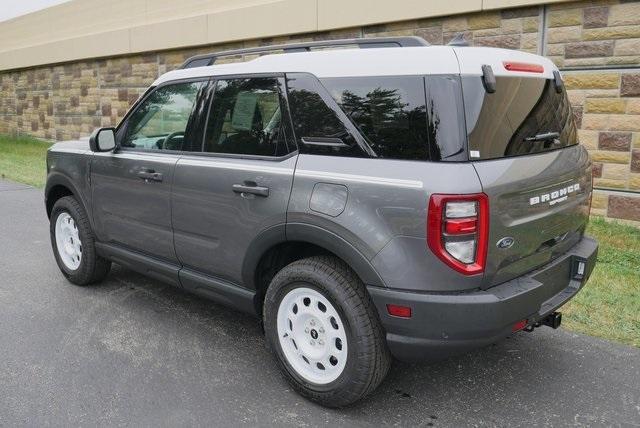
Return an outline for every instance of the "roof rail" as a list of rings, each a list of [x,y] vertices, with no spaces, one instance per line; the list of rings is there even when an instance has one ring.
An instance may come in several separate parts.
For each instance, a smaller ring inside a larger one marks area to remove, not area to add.
[[[411,47],[426,46],[430,45],[422,38],[413,36],[404,36],[402,37],[392,37],[360,38],[318,41],[265,46],[231,50],[194,56],[187,59],[179,68],[182,69],[212,65],[220,57],[263,53],[272,51],[281,50],[285,53],[306,52],[311,51],[312,48],[320,48],[355,45],[362,49],[369,48],[402,47]]]

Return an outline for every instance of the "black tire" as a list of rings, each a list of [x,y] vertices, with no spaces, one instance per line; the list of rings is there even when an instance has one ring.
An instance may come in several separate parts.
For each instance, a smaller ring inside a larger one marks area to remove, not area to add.
[[[74,284],[82,286],[98,282],[104,279],[109,272],[111,267],[111,262],[97,255],[95,247],[95,238],[85,210],[72,195],[58,199],[54,205],[52,211],[50,219],[50,234],[51,242],[56,261],[62,273],[68,280]],[[78,229],[78,236],[82,244],[82,254],[78,268],[73,270],[66,266],[61,259],[56,243],[56,236],[55,227],[58,217],[64,213],[68,213],[73,219]]]
[[[361,399],[371,392],[382,382],[390,368],[391,358],[377,312],[369,297],[363,284],[354,272],[343,262],[337,258],[325,256],[316,256],[294,262],[283,268],[273,279],[266,293],[263,308],[263,318],[267,345],[276,358],[285,377],[293,387],[303,396],[324,406],[331,407],[341,407],[349,405]],[[286,294],[292,290],[301,287],[310,288],[320,293],[334,306],[344,324],[348,343],[346,365],[338,378],[328,384],[318,384],[310,383],[298,374],[286,358],[278,337],[277,318],[279,306]]]

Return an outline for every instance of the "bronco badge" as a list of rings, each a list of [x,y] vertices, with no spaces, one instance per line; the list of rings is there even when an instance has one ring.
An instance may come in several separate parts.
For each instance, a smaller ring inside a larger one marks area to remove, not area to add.
[[[568,199],[568,194],[570,194],[579,191],[580,185],[578,183],[556,190],[552,192],[539,195],[540,196],[531,197],[529,201],[531,205],[536,205],[542,202],[547,202],[551,205],[555,205],[557,203],[562,202]]]

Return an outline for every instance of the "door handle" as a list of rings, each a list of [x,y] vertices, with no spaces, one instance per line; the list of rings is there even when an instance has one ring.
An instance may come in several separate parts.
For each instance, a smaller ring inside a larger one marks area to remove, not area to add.
[[[153,171],[155,170],[150,170],[144,169],[137,173],[137,176],[141,179],[145,180],[146,181],[151,181],[162,182],[163,180],[163,174],[161,173]]]
[[[239,193],[241,194],[245,193],[252,194],[265,197],[269,197],[269,188],[255,185],[239,184],[235,184],[231,187],[235,193]]]

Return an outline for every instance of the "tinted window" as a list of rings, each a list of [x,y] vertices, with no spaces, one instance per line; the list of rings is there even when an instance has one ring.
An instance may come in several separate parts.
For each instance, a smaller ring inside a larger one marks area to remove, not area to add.
[[[205,82],[189,82],[162,86],[149,95],[132,114],[127,122],[125,135],[121,146],[154,150],[191,150],[194,144],[199,147],[200,143],[193,140],[189,123],[199,90],[205,86]]]
[[[206,152],[271,156],[279,156],[287,153],[287,149],[278,84],[278,80],[274,78],[245,78],[239,79],[217,80],[213,100],[209,115],[204,148]]]
[[[288,97],[295,132],[301,152],[328,155],[353,156],[366,156],[365,152],[361,149],[356,140],[340,118],[341,111],[314,76],[303,74],[287,75]]]
[[[427,123],[424,81],[422,77],[358,77],[332,78],[322,79],[322,83],[354,124],[378,157],[384,158],[418,160],[428,160]]]
[[[446,76],[430,76],[426,78],[427,86],[427,92],[429,143],[429,158],[434,161],[463,161],[468,159],[465,148],[466,138],[464,124],[464,113],[460,80],[459,76]]]
[[[463,77],[463,86],[470,154],[471,159],[489,159],[538,153],[568,146],[577,143],[576,130],[569,101],[565,92],[557,93],[551,79],[515,77],[496,77],[496,92],[492,94],[486,93],[479,77]]]

